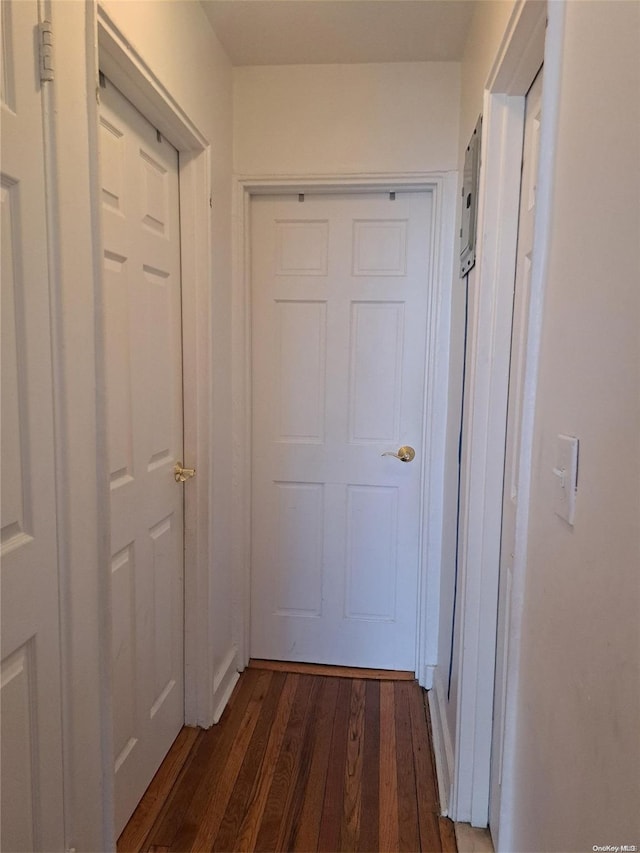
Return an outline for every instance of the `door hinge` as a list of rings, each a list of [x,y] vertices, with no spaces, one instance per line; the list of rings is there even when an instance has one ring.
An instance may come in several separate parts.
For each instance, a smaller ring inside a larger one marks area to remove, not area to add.
[[[48,19],[39,24],[39,56],[40,78],[41,83],[54,81],[53,54],[53,46],[52,23]]]

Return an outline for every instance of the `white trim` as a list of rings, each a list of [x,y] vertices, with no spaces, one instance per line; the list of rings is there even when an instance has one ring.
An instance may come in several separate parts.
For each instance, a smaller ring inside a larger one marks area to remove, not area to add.
[[[183,340],[184,454],[185,464],[197,467],[197,477],[185,489],[185,649],[185,723],[207,727],[212,724],[215,704],[211,655],[211,616],[210,517],[212,473],[212,404],[210,386],[211,364],[210,211],[208,200],[210,181],[210,152],[208,148],[199,153],[182,152],[180,158],[181,262],[183,288],[182,317]]]
[[[451,791],[454,771],[454,754],[446,710],[447,703],[446,696],[446,690],[437,667],[434,672],[433,687],[428,693],[432,738],[439,794],[440,812],[442,816],[448,816],[450,812]]]
[[[102,5],[98,3],[97,12],[100,67],[114,84],[179,151],[196,151],[205,149],[209,144],[205,136],[162,83],[144,59],[127,40]]]
[[[214,676],[211,654],[209,514],[211,475],[211,398],[210,383],[211,361],[210,250],[210,148],[206,138],[119,30],[102,6],[98,6],[97,17],[100,67],[120,90],[161,132],[179,152],[180,207],[181,211],[181,261],[183,316],[184,462],[197,468],[198,474],[185,489],[185,723],[207,727],[214,722]]]
[[[240,667],[248,663],[250,614],[250,506],[251,484],[250,460],[251,414],[251,343],[249,261],[249,205],[251,195],[313,191],[318,192],[392,190],[420,190],[433,192],[432,252],[430,267],[431,300],[427,333],[428,368],[425,383],[424,445],[422,518],[421,565],[419,573],[416,673],[420,684],[427,685],[431,667],[436,665],[442,528],[442,505],[446,427],[451,296],[450,282],[453,276],[453,240],[456,200],[457,173],[378,173],[331,175],[239,176],[235,178],[233,197],[234,297],[232,309],[233,361],[233,505],[236,517],[242,519],[235,532],[234,550],[234,639],[238,646]]]
[[[429,309],[429,326],[427,340],[427,370],[425,396],[423,486],[421,561],[418,595],[418,625],[416,659],[416,674],[419,684],[426,689],[430,688],[438,656],[440,596],[444,515],[444,498],[451,317],[451,287],[454,271],[455,220],[458,183],[458,172],[450,172],[443,175],[440,190],[435,193],[433,223],[433,255],[431,269],[431,303]]]
[[[456,821],[469,821],[475,826],[487,826],[488,814],[499,563],[510,341],[518,209],[517,196],[524,118],[524,97],[542,61],[541,50],[544,43],[545,80],[543,90],[543,114],[538,190],[519,471],[520,490],[517,521],[505,729],[504,766],[512,769],[503,775],[501,820],[508,821],[514,793],[509,790],[515,758],[515,711],[521,610],[525,563],[532,438],[544,278],[550,221],[551,179],[561,65],[563,4],[520,0],[515,6],[485,90],[483,133],[477,282],[477,314],[472,318],[469,432],[467,440],[468,475],[464,485],[468,510],[463,522],[461,580],[461,631],[459,661],[459,687],[456,730],[456,759],[452,815]],[[547,10],[550,19],[545,43],[544,36]]]
[[[549,4],[544,56],[544,81],[542,97],[542,115],[538,179],[536,198],[535,235],[530,286],[531,290],[523,391],[523,407],[520,437],[521,444],[518,465],[519,498],[516,513],[516,531],[508,658],[506,670],[506,699],[504,729],[502,793],[500,815],[500,834],[496,850],[514,850],[513,826],[515,793],[514,785],[517,757],[517,718],[519,689],[522,622],[526,576],[533,443],[544,304],[552,229],[552,216],[556,142],[558,133],[566,0],[557,0]]]
[[[79,768],[72,738],[74,712],[77,707],[77,696],[74,689],[74,639],[75,627],[72,615],[73,568],[70,555],[71,549],[69,496],[73,478],[68,465],[69,454],[64,391],[65,386],[64,333],[65,304],[60,232],[62,227],[58,215],[59,199],[55,88],[48,84],[41,87],[43,118],[44,166],[47,227],[47,263],[49,275],[53,423],[54,427],[54,460],[56,495],[55,508],[59,602],[61,695],[61,717],[63,744],[63,810],[65,847],[77,834],[76,818],[77,797],[75,775]],[[106,671],[101,638],[102,624],[97,624],[93,639],[96,651],[100,656],[100,664],[91,688],[102,692],[104,680],[99,676]],[[52,20],[52,0],[38,0],[39,23]],[[103,738],[91,758],[98,757],[103,763]],[[102,822],[105,814],[109,812],[110,804],[107,799],[100,804]],[[99,717],[94,721],[98,734],[103,730],[106,720]],[[101,709],[103,717],[108,718],[109,706]],[[86,779],[88,787],[94,780]],[[96,541],[96,553],[100,544]],[[98,781],[102,784],[102,772]],[[97,399],[93,403],[98,408]]]
[[[421,683],[421,686],[427,691],[432,690],[434,686],[435,673],[437,669],[437,665],[427,664],[424,669],[424,683]]]
[[[462,521],[460,556],[460,598],[461,628],[456,737],[456,767],[452,812],[456,820],[487,826],[496,624],[502,506],[502,495],[508,385],[523,126],[523,98],[485,95],[482,148],[483,156],[480,190],[478,263],[475,282],[476,304],[469,331],[469,378],[468,429],[465,437],[467,466],[465,481],[462,485],[467,512]]]
[[[53,389],[58,550],[60,561],[60,604],[65,847],[81,849],[112,849],[115,845],[113,834],[113,783],[108,575],[109,552],[107,475],[96,462],[105,455],[106,441],[100,426],[105,404],[97,357],[102,311],[99,277],[101,263],[96,225],[99,215],[97,176],[97,113],[92,82],[96,77],[97,57],[94,6],[80,3],[64,10],[55,2],[40,3],[39,14],[52,20],[53,28],[77,45],[84,61],[78,67],[60,50],[55,63],[57,79],[43,87],[48,243],[50,266]]]
[[[218,722],[224,710],[234,688],[239,678],[238,665],[238,653],[237,646],[234,644],[228,651],[215,673],[214,679],[213,698],[213,705],[214,709],[213,718],[213,725]]]
[[[232,553],[233,575],[232,604],[232,635],[237,646],[239,667],[243,670],[249,660],[251,528],[251,470],[250,459],[251,437],[251,333],[250,300],[249,209],[250,195],[241,182],[234,179],[232,191],[232,327],[232,504],[233,516],[238,520],[233,529]]]
[[[539,70],[544,52],[547,5],[546,0],[519,0],[515,4],[502,40],[485,86],[487,92],[519,96],[525,95]]]

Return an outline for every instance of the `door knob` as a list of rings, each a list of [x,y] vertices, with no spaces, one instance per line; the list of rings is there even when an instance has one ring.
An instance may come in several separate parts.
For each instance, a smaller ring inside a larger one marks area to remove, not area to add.
[[[392,456],[396,458],[405,463],[410,462],[415,458],[415,450],[410,446],[401,446],[396,453],[391,451],[383,452],[380,456]]]
[[[174,468],[174,478],[177,483],[184,483],[189,479],[195,476],[196,472],[195,468],[188,468],[182,467],[182,462],[177,462]]]

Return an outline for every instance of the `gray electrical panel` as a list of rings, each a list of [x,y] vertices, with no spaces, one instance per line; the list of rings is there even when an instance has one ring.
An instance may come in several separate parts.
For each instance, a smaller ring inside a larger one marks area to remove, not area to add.
[[[460,231],[460,277],[464,277],[475,264],[478,184],[480,164],[480,152],[482,121],[482,116],[480,116],[466,150],[463,177],[461,226]]]

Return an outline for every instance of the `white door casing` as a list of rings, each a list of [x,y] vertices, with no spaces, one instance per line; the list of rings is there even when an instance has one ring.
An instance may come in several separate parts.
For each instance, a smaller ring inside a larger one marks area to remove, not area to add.
[[[297,197],[255,197],[252,201],[253,366],[253,454],[251,655],[259,657],[414,670],[420,537],[422,437],[432,198],[430,193],[398,193],[393,202],[388,194],[306,195],[301,203]],[[381,454],[407,444],[415,447],[417,459],[409,464]]]
[[[519,675],[519,644],[526,558],[526,540],[534,407],[545,276],[551,220],[549,215],[553,180],[553,158],[562,63],[564,6],[537,0],[524,0],[515,4],[488,77],[483,100],[482,166],[480,173],[476,283],[478,310],[470,320],[469,343],[473,376],[472,392],[465,406],[471,425],[467,439],[471,463],[465,486],[465,535],[459,546],[461,555],[458,686],[453,738],[455,746],[450,765],[452,783],[449,813],[455,820],[470,821],[475,827],[488,825],[497,618],[498,585],[508,384],[524,117],[524,97],[544,59],[545,68],[544,107],[536,213],[536,243],[532,268],[530,312],[524,383],[523,421],[520,442],[518,517],[513,581],[505,724],[501,834],[500,846],[508,849],[513,800],[509,784],[517,758],[514,737]]]
[[[2,165],[1,188],[2,234],[2,511],[1,532],[2,624],[1,707],[2,773],[2,849],[16,851],[51,850],[64,848],[59,609],[59,581],[57,551],[49,275],[47,249],[46,196],[41,93],[34,58],[34,33],[39,23],[37,2],[4,2],[0,8],[2,23]]]
[[[516,534],[516,519],[519,489],[518,483],[525,360],[529,319],[530,287],[534,237],[534,228],[541,129],[541,112],[543,73],[540,69],[525,99],[525,118],[517,246],[508,402],[504,477],[497,636],[491,764],[490,816],[489,821],[494,841],[498,843],[501,792],[506,688],[505,674],[510,630],[510,614]]]
[[[108,81],[101,90],[100,142],[104,263],[105,351],[109,464],[111,491],[111,561],[114,722],[114,757],[116,797],[116,834],[122,829],[182,726],[184,718],[183,604],[183,486],[174,482],[173,465],[182,458],[183,440],[180,248],[177,152]]]

